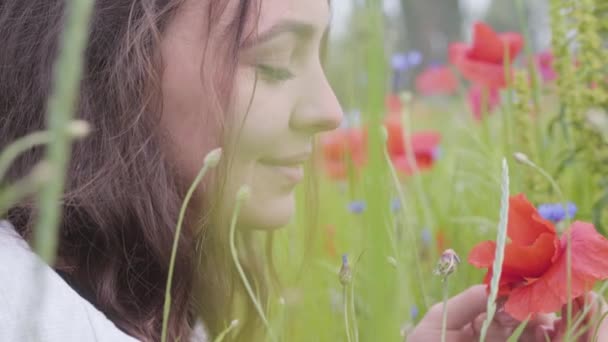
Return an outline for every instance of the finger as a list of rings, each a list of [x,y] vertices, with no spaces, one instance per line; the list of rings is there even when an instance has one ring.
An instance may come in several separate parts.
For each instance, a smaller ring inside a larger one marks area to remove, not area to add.
[[[496,321],[492,321],[487,330],[486,335],[486,341],[492,342],[497,341],[503,342],[511,336],[515,328],[511,326],[505,326]],[[479,339],[484,322],[488,316],[485,314],[481,314],[471,323],[472,327],[472,331],[476,334],[475,341]]]
[[[457,330],[462,328],[472,321],[478,316],[486,310],[487,300],[487,295],[485,285],[475,285],[448,300],[447,305],[447,328],[451,330]],[[428,323],[440,328],[443,311],[443,307],[442,303],[438,303],[431,308],[425,319]]]
[[[437,341],[441,341],[441,330],[425,328],[426,329],[417,329],[409,335],[406,340],[408,342],[416,342]],[[470,330],[471,329],[464,329],[462,330],[450,330],[446,331],[446,342],[466,342],[475,341],[474,336]]]

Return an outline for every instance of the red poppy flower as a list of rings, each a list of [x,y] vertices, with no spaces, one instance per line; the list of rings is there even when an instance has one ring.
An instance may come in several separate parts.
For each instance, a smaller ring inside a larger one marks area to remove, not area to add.
[[[325,242],[326,250],[328,254],[331,258],[335,258],[337,255],[335,243],[336,229],[334,225],[329,224],[325,227],[326,229],[326,238]]]
[[[550,51],[546,51],[540,53],[535,56],[535,61],[537,65],[538,69],[543,81],[548,82],[554,81],[557,77],[557,73],[553,67],[553,62],[554,58],[552,53]]]
[[[349,129],[339,129],[322,135],[321,140],[325,170],[331,179],[345,179],[348,174],[349,164],[354,166],[356,170],[365,165],[367,158],[367,132],[365,128],[353,128]],[[385,126],[388,132],[387,147],[389,155],[396,169],[406,174],[411,174],[414,168],[409,161],[399,115],[389,115],[385,121]],[[441,137],[438,132],[429,131],[414,133],[411,138],[414,157],[419,170],[425,170],[431,168],[438,156]]]
[[[348,173],[348,166],[349,162],[356,167],[364,165],[366,157],[365,149],[366,143],[366,132],[361,129],[338,129],[321,136],[321,141],[323,153],[323,158],[325,169],[329,177],[333,179],[345,179]]]
[[[478,85],[472,85],[469,89],[467,96],[468,101],[474,118],[479,121],[485,113],[487,115],[491,113],[500,103],[500,95],[498,89],[494,88],[488,89]]]
[[[498,34],[489,26],[481,22],[477,22],[474,26],[473,41],[471,46],[464,43],[452,43],[449,47],[449,60],[459,69],[463,76],[472,82],[484,85],[490,88],[501,88],[506,86],[506,80],[504,70],[504,58],[507,51],[510,61],[514,61],[522,49],[524,41],[522,36],[517,33],[506,33]]]
[[[505,310],[516,319],[523,320],[532,314],[557,312],[568,301],[567,280],[567,249],[568,235],[571,240],[571,298],[576,298],[591,290],[597,280],[608,278],[608,241],[596,231],[592,224],[578,221],[573,223],[560,239],[552,223],[542,218],[534,207],[522,194],[510,198],[510,202],[507,233],[510,240],[505,247],[505,253],[498,294],[506,297]],[[477,267],[489,269],[483,282],[489,286],[492,275],[492,268],[496,246],[495,241],[486,241],[475,246],[469,255],[469,262]]]
[[[423,71],[416,79],[416,88],[419,93],[426,96],[439,95],[443,94],[448,95],[454,94],[457,90],[458,86],[458,81],[450,67],[444,66],[432,66]]]
[[[414,159],[419,170],[426,170],[432,167],[438,157],[439,151],[439,144],[441,140],[440,132],[430,131],[413,133],[410,139],[404,139],[403,132],[399,116],[389,116],[385,121],[385,125],[388,134],[387,143],[387,150],[395,168],[399,171],[409,175],[413,173],[414,168],[407,154],[408,149],[406,144],[411,140],[412,148]]]
[[[385,97],[385,106],[387,109],[388,115],[401,114],[403,109],[403,104],[400,97],[396,94],[390,94]]]

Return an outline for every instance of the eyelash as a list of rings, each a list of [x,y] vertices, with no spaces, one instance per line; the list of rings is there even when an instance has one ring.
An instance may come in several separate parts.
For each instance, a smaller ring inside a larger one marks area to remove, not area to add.
[[[257,70],[261,75],[263,79],[271,83],[278,83],[287,81],[292,79],[296,76],[286,68],[278,68],[263,64],[256,65]]]

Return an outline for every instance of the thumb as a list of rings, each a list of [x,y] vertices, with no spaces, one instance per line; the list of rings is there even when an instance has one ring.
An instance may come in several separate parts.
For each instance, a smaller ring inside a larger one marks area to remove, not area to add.
[[[460,329],[473,321],[478,316],[486,311],[487,299],[488,298],[485,285],[475,285],[448,300],[446,305],[448,313],[447,320],[447,329]],[[443,303],[436,303],[429,311],[427,315],[428,324],[436,325],[437,328],[441,328],[443,309]]]

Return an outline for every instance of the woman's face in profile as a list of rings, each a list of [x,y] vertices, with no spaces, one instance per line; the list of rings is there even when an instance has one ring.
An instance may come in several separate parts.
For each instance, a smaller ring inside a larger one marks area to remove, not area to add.
[[[239,187],[245,183],[251,187],[251,199],[242,207],[239,224],[252,229],[272,229],[287,224],[293,215],[295,205],[294,188],[303,179],[303,165],[311,156],[314,134],[336,128],[342,119],[341,109],[322,69],[320,58],[322,41],[330,19],[330,10],[327,0],[262,0],[256,35],[250,37],[244,47],[237,72],[232,113],[234,127],[227,127],[227,140],[235,142],[228,149],[227,158],[233,158],[223,198],[232,202]],[[205,15],[203,1],[187,0],[168,28],[163,43],[162,51],[165,68],[163,76],[163,116],[162,123],[169,133],[172,141],[170,152],[182,174],[192,180],[204,161],[204,149],[209,147],[209,125],[216,123],[201,111],[209,100],[201,84],[201,67],[205,38],[203,19]],[[229,22],[236,13],[230,7],[236,7],[238,0],[230,0],[225,22]]]

